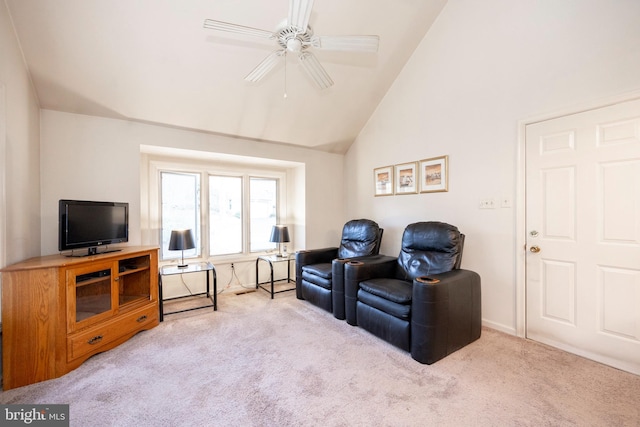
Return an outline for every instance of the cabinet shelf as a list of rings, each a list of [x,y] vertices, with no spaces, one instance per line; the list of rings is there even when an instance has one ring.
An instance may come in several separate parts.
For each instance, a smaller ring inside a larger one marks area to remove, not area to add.
[[[144,267],[139,267],[127,269],[123,271],[119,272],[119,276],[124,276],[135,273],[140,271],[144,271],[149,269],[148,265]]]
[[[141,304],[147,303],[149,300],[149,295],[127,295],[125,296],[120,296],[119,305],[119,310],[124,311],[129,310],[136,307]]]
[[[76,287],[81,287],[107,281],[107,282],[111,280],[111,276],[101,276],[103,277],[98,277],[80,280],[76,282]]]

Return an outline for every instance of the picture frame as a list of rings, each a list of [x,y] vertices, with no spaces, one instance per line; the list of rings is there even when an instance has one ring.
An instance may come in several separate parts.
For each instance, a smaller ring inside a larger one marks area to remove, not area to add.
[[[393,195],[393,185],[394,181],[393,172],[393,166],[384,166],[386,167],[374,168],[374,196],[384,196]]]
[[[410,163],[399,164],[394,167],[395,173],[394,177],[395,181],[395,192],[397,195],[408,194],[413,194],[417,193],[418,175],[417,162],[408,162]]]
[[[420,167],[420,183],[419,187],[420,193],[441,192],[448,192],[448,155],[443,156],[426,159],[419,161]]]

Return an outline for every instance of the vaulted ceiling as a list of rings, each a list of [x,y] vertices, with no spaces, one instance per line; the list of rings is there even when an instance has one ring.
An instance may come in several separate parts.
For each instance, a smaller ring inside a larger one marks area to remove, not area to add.
[[[288,15],[289,0],[6,0],[28,68],[42,108],[82,114],[140,121],[264,141],[297,145],[337,153],[346,152],[444,6],[447,0],[315,0],[309,24],[316,35],[378,35],[380,39],[378,53],[356,53],[311,49],[335,84],[326,90],[319,90],[301,67],[295,54],[286,55],[267,76],[257,83],[246,82],[243,78],[272,52],[278,49],[277,41],[203,28],[204,19],[212,19],[275,32]]]

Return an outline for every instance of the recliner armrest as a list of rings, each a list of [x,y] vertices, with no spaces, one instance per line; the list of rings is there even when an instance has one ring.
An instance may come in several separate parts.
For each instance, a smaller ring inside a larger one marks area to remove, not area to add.
[[[356,312],[357,294],[360,282],[366,280],[377,278],[393,278],[396,271],[397,257],[393,257],[384,255],[373,255],[375,256],[364,257],[357,260],[351,260],[344,265],[344,284],[345,306],[345,315],[348,323],[355,326],[357,325],[357,316]]]
[[[355,261],[360,261],[365,263],[369,261],[374,262],[381,262],[380,255],[368,255],[366,256],[347,258],[337,258],[332,261],[332,293],[333,311],[334,317],[341,320],[345,320],[345,291],[344,270],[347,263]]]
[[[351,260],[348,258],[337,258],[332,261],[332,309],[334,317],[341,320],[345,320],[344,291],[344,265]]]
[[[420,278],[414,279],[413,283],[411,315],[411,353],[413,358],[422,363],[431,364],[480,337],[481,329],[481,280],[479,275],[473,271],[457,269],[444,273],[429,276],[430,278],[437,279],[436,283],[429,283]]]
[[[326,248],[309,250],[302,250],[295,253],[296,264],[302,265],[302,266],[310,264],[327,263],[331,263],[333,259],[337,258],[338,247],[330,247]]]
[[[329,247],[327,248],[308,250],[302,250],[295,253],[296,283],[296,297],[299,299],[303,299],[301,286],[302,276],[302,267],[306,265],[325,263],[330,263],[337,257],[338,249],[337,247]]]

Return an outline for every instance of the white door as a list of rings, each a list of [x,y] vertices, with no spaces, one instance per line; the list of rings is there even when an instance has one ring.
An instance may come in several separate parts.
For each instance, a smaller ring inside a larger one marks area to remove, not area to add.
[[[640,375],[640,99],[526,126],[526,303],[527,337]]]

